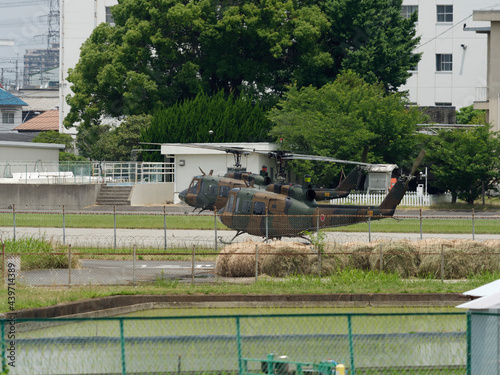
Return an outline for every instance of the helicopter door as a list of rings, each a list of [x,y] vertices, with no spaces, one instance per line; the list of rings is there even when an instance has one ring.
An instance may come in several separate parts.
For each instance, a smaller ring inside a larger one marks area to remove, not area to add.
[[[267,201],[263,199],[255,198],[254,197],[253,202],[252,214],[249,218],[248,229],[249,233],[253,234],[257,233],[262,236],[265,236],[266,232],[266,224],[267,204],[266,206]]]
[[[291,217],[287,216],[288,210],[287,200],[285,199],[271,199],[269,202],[269,219],[268,230],[270,235],[279,237],[285,235],[286,229],[290,227],[290,221]]]
[[[201,183],[201,179],[199,178],[193,178],[193,179],[187,191],[186,196],[186,203],[187,203],[193,206],[196,206],[197,199],[199,192]]]

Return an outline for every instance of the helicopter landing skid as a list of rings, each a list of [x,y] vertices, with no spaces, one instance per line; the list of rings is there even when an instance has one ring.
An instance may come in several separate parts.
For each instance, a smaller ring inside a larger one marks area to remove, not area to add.
[[[238,236],[246,232],[241,231],[237,231],[236,235],[229,241],[225,241],[220,235],[218,238],[220,242],[227,245],[232,244],[232,241]]]

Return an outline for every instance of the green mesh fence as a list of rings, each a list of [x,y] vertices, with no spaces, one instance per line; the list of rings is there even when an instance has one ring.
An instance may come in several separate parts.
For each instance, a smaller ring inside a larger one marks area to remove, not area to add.
[[[467,315],[463,313],[402,313],[396,314],[315,314],[226,316],[85,318],[31,319],[3,320],[2,362],[10,374],[199,374],[261,374],[265,373],[296,374],[308,373],[333,374],[334,364],[343,364],[349,374],[467,374]]]

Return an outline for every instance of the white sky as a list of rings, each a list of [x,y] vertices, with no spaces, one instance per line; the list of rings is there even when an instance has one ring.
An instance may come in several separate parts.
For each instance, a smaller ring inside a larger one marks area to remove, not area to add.
[[[0,46],[0,75],[2,67],[4,74],[4,80],[10,79],[14,79],[15,75],[16,59],[18,62],[20,80],[22,75],[23,59],[26,49],[41,48],[46,48],[47,44],[47,38],[43,35],[48,33],[48,14],[50,10],[49,4],[51,0],[0,0],[0,39],[9,39],[14,40],[14,46]]]

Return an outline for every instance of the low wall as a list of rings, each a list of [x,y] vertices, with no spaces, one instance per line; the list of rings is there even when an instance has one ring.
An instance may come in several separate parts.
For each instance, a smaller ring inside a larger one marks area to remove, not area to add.
[[[30,209],[62,209],[63,204],[67,210],[76,209],[81,209],[88,206],[94,205],[101,188],[101,184],[0,184],[0,207],[4,209],[15,204],[17,210]]]
[[[146,183],[144,184],[134,184],[131,194],[130,198],[131,206],[155,205],[159,205],[164,204],[173,203],[174,193],[174,183]]]

